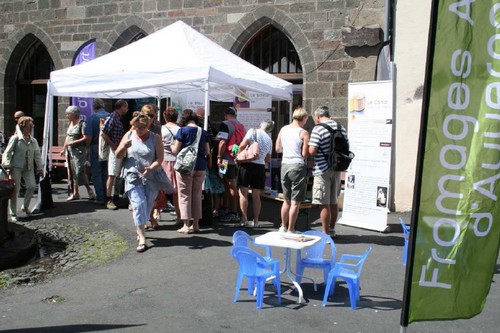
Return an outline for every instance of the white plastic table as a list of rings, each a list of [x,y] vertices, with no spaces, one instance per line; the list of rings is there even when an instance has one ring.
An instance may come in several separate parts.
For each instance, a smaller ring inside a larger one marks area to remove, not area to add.
[[[287,275],[297,289],[299,296],[299,303],[304,303],[303,292],[298,282],[292,276],[297,274],[292,272],[290,260],[290,249],[301,250],[317,243],[321,238],[318,236],[307,235],[306,237],[299,234],[286,233],[274,231],[257,237],[255,239],[255,244],[265,245],[275,247],[285,248],[285,267],[282,273],[287,272]]]

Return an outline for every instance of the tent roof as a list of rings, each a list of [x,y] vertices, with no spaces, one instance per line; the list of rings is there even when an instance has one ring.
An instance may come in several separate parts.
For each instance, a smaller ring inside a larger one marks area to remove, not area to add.
[[[292,96],[292,84],[276,77],[256,67],[215,43],[183,22],[178,21],[148,36],[115,51],[79,65],[51,72],[49,84],[49,94],[57,96],[118,98],[168,97],[173,94],[205,89],[205,84],[209,82],[209,95],[211,100],[230,101],[236,96],[244,97],[246,91],[269,94],[278,100],[290,100]]]

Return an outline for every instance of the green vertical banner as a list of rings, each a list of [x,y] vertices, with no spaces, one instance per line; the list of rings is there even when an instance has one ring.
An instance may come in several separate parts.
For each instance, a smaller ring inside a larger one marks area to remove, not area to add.
[[[412,234],[402,317],[403,326],[414,321],[447,320],[473,317],[482,311],[489,291],[498,256],[500,236],[500,6],[500,0],[434,0],[429,39],[429,46],[420,143],[412,222]]]

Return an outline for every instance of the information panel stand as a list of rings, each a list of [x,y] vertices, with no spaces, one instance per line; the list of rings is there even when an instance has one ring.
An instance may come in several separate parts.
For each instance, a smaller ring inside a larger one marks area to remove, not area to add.
[[[392,81],[375,81],[371,82],[350,83],[348,93],[348,135],[351,149],[354,153],[355,157],[346,173],[344,198],[342,216],[338,223],[384,232],[387,228],[387,218],[389,199],[391,155],[392,147],[393,107],[393,94]]]

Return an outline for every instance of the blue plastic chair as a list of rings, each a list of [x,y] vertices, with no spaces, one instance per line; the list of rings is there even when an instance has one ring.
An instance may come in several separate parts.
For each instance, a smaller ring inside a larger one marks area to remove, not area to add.
[[[402,257],[402,262],[403,266],[406,266],[407,260],[408,250],[409,236],[410,230],[410,226],[407,226],[404,222],[402,218],[400,218],[400,224],[401,224],[404,236],[404,245]]]
[[[276,289],[278,298],[278,304],[281,304],[280,274],[279,269],[276,265],[270,264],[265,266],[261,263],[266,260],[258,253],[248,247],[234,246],[230,254],[239,262],[239,268],[237,276],[235,292],[233,302],[237,301],[243,279],[246,275],[248,281],[255,281],[256,285],[256,308],[262,308],[264,290],[267,279],[272,277],[275,281],[273,283]]]
[[[310,230],[303,233],[303,235],[312,235],[321,237],[321,240],[315,244],[303,250],[297,250],[296,269],[297,276],[296,280],[300,285],[305,268],[323,269],[325,284],[327,280],[328,274],[335,265],[336,255],[336,247],[331,237],[325,233],[315,230]],[[324,252],[328,245],[330,245],[330,257],[325,259],[323,257]]]
[[[336,263],[335,267],[329,272],[322,305],[325,306],[329,296],[333,296],[336,279],[340,278],[346,281],[349,291],[351,305],[351,309],[355,311],[357,302],[360,298],[359,289],[360,291],[360,278],[362,269],[365,261],[372,249],[370,246],[362,255],[352,255],[346,254],[342,255],[340,261]]]
[[[249,234],[242,230],[236,230],[233,235],[233,246],[245,246],[251,248],[253,247],[254,250],[261,248],[265,249],[265,253],[266,253],[263,257],[268,263],[273,262],[279,265],[279,261],[273,258],[271,254],[271,246],[256,244],[255,241]]]
[[[236,246],[251,248],[250,245],[257,247],[262,247],[266,248],[266,256],[262,256],[263,260],[260,264],[264,267],[269,265],[273,265],[273,269],[279,270],[279,260],[273,259],[270,255],[270,250],[268,246],[259,245],[254,242],[253,238],[243,231],[236,231],[233,235],[233,245]],[[254,295],[255,288],[254,287],[254,282],[252,278],[248,278],[248,295]],[[272,277],[268,278],[272,280]]]

